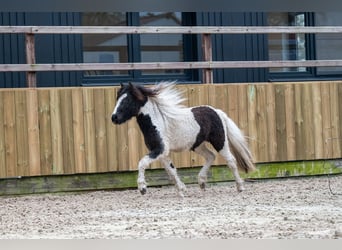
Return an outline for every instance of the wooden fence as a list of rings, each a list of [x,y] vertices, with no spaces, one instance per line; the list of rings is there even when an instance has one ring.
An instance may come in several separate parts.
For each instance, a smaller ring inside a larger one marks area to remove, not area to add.
[[[337,66],[342,66],[342,60],[317,60],[295,61],[291,60],[287,61],[212,61],[212,46],[211,35],[218,34],[277,34],[281,33],[285,34],[328,33],[342,33],[342,27],[338,26],[317,26],[313,27],[291,26],[214,26],[148,26],[0,26],[0,33],[15,34],[25,33],[26,64],[0,64],[0,72],[23,71],[27,72],[27,87],[36,87],[36,71],[74,71],[97,70],[134,70],[157,69],[202,69],[203,83],[213,83],[213,73],[212,69],[219,68],[247,68],[290,67],[313,67],[324,66],[328,67]],[[203,57],[203,61],[199,62],[157,62],[147,63],[143,62],[139,63],[93,63],[41,64],[36,64],[35,49],[35,34],[102,34],[104,33],[109,34],[197,34],[201,35],[201,44]]]
[[[146,152],[142,136],[134,120],[120,126],[112,125],[110,118],[115,102],[117,87],[78,88],[0,89],[0,177],[33,176],[132,170],[136,170],[138,161]],[[250,145],[257,162],[264,162],[319,159],[326,158],[342,158],[342,102],[338,99],[342,94],[342,82],[335,82],[240,84],[224,84],[178,85],[179,88],[184,90],[188,98],[188,105],[209,104],[222,109],[236,122],[249,138]],[[204,162],[194,153],[176,153],[172,155],[175,166],[180,167],[198,166]],[[223,164],[222,158],[218,158],[214,164]],[[152,168],[157,168],[159,164],[154,164]]]
[[[23,176],[35,176],[132,170],[136,170],[138,161],[146,152],[141,134],[134,120],[120,126],[114,126],[109,119],[115,103],[117,87],[79,88],[56,88],[0,89],[0,178]],[[214,26],[186,27],[125,27],[25,26],[0,26],[0,33],[25,33],[26,55],[26,64],[0,64],[0,72],[26,71],[28,87],[36,87],[36,71],[110,70],[177,69],[203,69],[203,83],[213,83],[212,69],[220,68],[297,67],[342,66],[342,60],[288,61],[250,61],[218,62],[212,61],[211,34],[261,34],[284,33],[342,33],[342,27],[218,27]],[[256,162],[268,162],[338,158],[342,158],[342,102],[338,100],[342,93],[342,82],[337,82],[238,84],[224,84],[178,85],[187,94],[189,106],[209,104],[222,109],[234,120],[250,139],[249,140]],[[204,61],[198,62],[111,63],[101,64],[70,63],[66,64],[36,64],[35,53],[35,34],[98,34],[101,33],[124,34],[166,33],[200,34]],[[178,153],[172,155],[174,163],[177,167],[199,166],[204,162],[194,153]],[[223,164],[222,158],[218,158],[214,164]],[[158,168],[159,164],[154,164],[152,168]]]

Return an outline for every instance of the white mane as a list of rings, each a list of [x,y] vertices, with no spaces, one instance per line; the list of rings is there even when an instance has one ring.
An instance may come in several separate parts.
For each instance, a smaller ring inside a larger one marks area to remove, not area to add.
[[[161,82],[152,89],[158,94],[148,98],[151,102],[160,112],[164,116],[168,118],[177,118],[182,112],[186,110],[186,106],[183,104],[186,99],[183,95],[183,92],[176,88],[175,82]]]

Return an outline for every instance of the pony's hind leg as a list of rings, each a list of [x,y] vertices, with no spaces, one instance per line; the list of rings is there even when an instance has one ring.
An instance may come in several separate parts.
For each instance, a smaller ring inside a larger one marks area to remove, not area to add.
[[[210,150],[209,150],[205,144],[206,143],[203,143],[193,150],[194,151],[205,158],[205,163],[199,173],[198,178],[198,183],[200,187],[200,188],[204,190],[206,185],[208,172],[210,168],[210,167],[215,159],[215,154]]]
[[[238,192],[240,192],[244,190],[243,181],[240,176],[239,174],[236,160],[234,156],[229,149],[228,145],[226,142],[222,150],[219,152],[224,158],[227,162],[228,167],[230,168],[232,172],[235,179],[236,184]]]
[[[169,176],[171,180],[175,185],[178,191],[178,194],[182,197],[184,196],[183,193],[186,189],[186,188],[185,184],[181,181],[177,174],[177,170],[176,169],[172,163],[171,159],[168,157],[164,157],[160,159],[160,160]]]

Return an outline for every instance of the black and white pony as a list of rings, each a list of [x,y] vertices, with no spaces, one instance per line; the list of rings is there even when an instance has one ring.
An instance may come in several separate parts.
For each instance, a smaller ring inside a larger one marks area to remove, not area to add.
[[[254,166],[250,150],[243,134],[234,122],[221,110],[208,106],[185,107],[181,104],[184,100],[180,91],[177,90],[173,82],[163,82],[149,88],[138,85],[129,84],[121,87],[117,96],[117,102],[111,117],[113,124],[121,124],[134,117],[136,117],[137,122],[144,136],[145,143],[150,152],[139,161],[138,168],[138,188],[142,195],[146,193],[145,170],[152,162],[158,160],[162,163],[170,178],[175,184],[181,197],[185,189],[185,185],[178,177],[176,170],[169,157],[170,151],[176,151],[191,150],[203,156],[206,161],[198,176],[198,182],[201,188],[204,190],[208,171],[215,158],[215,154],[206,146],[206,142],[210,143],[216,151],[220,153],[226,161],[233,173],[236,183],[238,192],[244,190],[243,183],[238,171],[238,167],[243,171],[248,172],[254,170]]]

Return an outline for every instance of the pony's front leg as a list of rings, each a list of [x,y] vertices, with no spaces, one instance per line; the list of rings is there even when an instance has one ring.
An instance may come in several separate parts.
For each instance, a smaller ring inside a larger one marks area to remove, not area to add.
[[[138,181],[137,179],[138,188],[141,194],[143,195],[145,194],[147,190],[145,178],[145,170],[150,164],[156,160],[156,159],[151,158],[149,155],[145,155],[139,162],[138,167]]]

